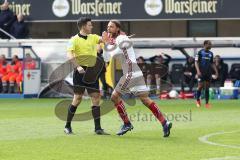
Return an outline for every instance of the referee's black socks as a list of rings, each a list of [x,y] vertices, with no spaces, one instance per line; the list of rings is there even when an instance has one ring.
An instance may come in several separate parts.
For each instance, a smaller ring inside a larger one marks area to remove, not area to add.
[[[101,114],[100,113],[100,106],[92,106],[92,115],[94,119],[95,129],[95,131],[101,129],[100,118]]]
[[[206,104],[208,104],[209,100],[209,88],[206,88],[205,91],[205,96]]]
[[[71,127],[71,122],[77,109],[77,107],[71,104],[68,109],[67,121],[65,127],[67,128]]]

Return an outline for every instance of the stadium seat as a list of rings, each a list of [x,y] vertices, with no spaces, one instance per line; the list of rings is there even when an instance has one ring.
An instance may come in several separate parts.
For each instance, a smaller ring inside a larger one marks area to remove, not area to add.
[[[229,75],[230,77],[230,78],[238,80],[240,80],[240,63],[236,63],[232,64]]]

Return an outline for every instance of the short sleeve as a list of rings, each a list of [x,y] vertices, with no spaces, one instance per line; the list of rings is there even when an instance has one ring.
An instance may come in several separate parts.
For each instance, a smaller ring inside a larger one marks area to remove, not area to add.
[[[119,48],[123,49],[124,48],[128,48],[133,46],[131,45],[133,45],[131,41],[128,37],[129,36],[123,35],[121,35],[117,37],[116,42],[119,47]]]
[[[75,42],[73,38],[71,38],[68,43],[67,47],[67,51],[74,51],[75,49]]]
[[[114,45],[106,44],[103,49],[103,55],[105,62],[111,61],[109,60],[116,55],[121,54],[122,52],[122,51],[115,43]]]
[[[99,36],[95,34],[91,35],[93,36],[94,42],[94,43],[98,44],[100,40],[100,36]]]
[[[199,62],[201,58],[201,51],[199,51],[197,55],[195,57],[195,61]]]

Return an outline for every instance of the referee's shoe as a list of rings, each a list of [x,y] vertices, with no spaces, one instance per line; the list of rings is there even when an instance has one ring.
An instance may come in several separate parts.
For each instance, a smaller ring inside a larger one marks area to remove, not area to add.
[[[98,135],[111,135],[107,133],[102,129],[97,129],[99,130],[95,130],[95,133]],[[64,133],[68,135],[73,134],[72,129],[71,127],[67,128],[67,126],[64,130]]]
[[[102,129],[99,129],[95,130],[95,133],[98,135],[109,135],[111,134],[107,133]]]
[[[66,127],[65,126],[64,133],[68,135],[73,134],[72,129],[71,127]]]

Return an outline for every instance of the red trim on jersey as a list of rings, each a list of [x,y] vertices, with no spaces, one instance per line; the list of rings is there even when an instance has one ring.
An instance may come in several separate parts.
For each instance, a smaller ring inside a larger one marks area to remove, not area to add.
[[[126,88],[130,81],[132,77],[132,62],[129,57],[127,51],[127,49],[125,48],[123,48],[123,54],[125,58],[128,65],[128,75],[125,82],[124,83],[122,87],[122,91],[123,90]]]
[[[110,40],[110,43],[109,41],[110,45],[114,45],[116,42],[116,38],[120,35],[126,35],[125,32],[120,31],[120,33],[115,36],[117,37],[113,37],[109,34],[111,33],[108,33],[108,36]]]

